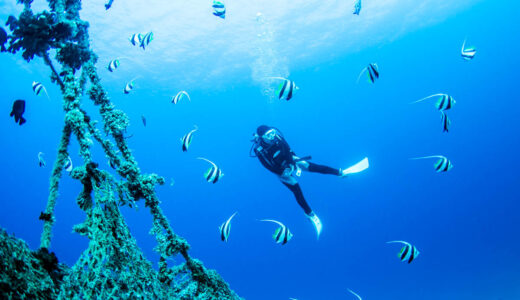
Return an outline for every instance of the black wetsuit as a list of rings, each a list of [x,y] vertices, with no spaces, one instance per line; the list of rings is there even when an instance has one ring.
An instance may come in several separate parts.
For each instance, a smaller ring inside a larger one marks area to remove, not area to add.
[[[278,136],[272,144],[268,144],[263,141],[262,138],[258,138],[258,142],[254,147],[254,152],[264,167],[270,171],[280,176],[281,176],[286,168],[290,168],[292,164],[294,167],[296,163],[294,159],[295,154],[282,136]],[[298,203],[307,215],[311,214],[312,210],[305,199],[302,192],[300,185],[296,183],[292,185],[283,181],[281,182],[292,191]],[[327,166],[315,164],[307,161],[309,165],[307,170],[310,172],[314,172],[324,174],[339,175],[341,171]]]

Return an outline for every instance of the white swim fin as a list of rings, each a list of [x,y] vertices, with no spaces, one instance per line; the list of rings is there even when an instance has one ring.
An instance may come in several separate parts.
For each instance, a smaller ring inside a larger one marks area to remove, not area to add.
[[[351,174],[358,173],[363,171],[369,167],[369,163],[368,158],[365,157],[365,158],[356,164],[348,168],[341,171],[341,176],[345,176],[349,174]]]

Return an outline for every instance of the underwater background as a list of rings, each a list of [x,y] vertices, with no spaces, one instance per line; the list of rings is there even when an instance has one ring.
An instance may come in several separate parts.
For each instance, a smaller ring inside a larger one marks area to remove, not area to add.
[[[520,191],[520,159],[518,75],[519,19],[520,3],[513,1],[473,1],[365,0],[359,16],[352,14],[353,1],[226,1],[226,19],[212,16],[211,1],[116,1],[106,12],[103,1],[83,2],[82,18],[90,22],[91,48],[99,55],[100,75],[113,103],[128,114],[132,123],[128,130],[129,143],[142,171],[166,177],[166,184],[157,188],[163,209],[175,232],[192,244],[191,253],[220,274],[240,296],[249,299],[355,299],[346,289],[351,289],[365,299],[520,299]],[[51,167],[54,162],[64,117],[59,89],[49,81],[49,70],[39,58],[28,64],[18,55],[1,54],[0,59],[3,116],[0,120],[2,205],[0,211],[0,225],[37,249],[43,223],[37,219],[46,204]],[[312,162],[345,168],[368,156],[370,169],[345,178],[303,172],[300,183],[306,198],[324,225],[319,239],[289,190],[249,155],[252,134],[261,123],[278,127],[298,156],[312,155]],[[86,218],[75,202],[82,185],[65,174],[60,186],[52,248],[60,260],[72,266],[89,242],[71,229]],[[148,233],[153,222],[143,202],[136,208],[121,207],[136,241],[149,259],[157,263],[156,240]],[[435,93],[448,93],[458,101],[449,113],[452,124],[449,133],[443,133],[440,116],[433,102],[409,103]],[[278,100],[266,77],[281,76],[294,80],[300,89],[290,101]],[[272,241],[273,226],[257,220],[269,218],[284,222],[295,236],[284,247]],[[410,265],[398,261],[399,246],[385,243],[391,240],[406,240],[414,244],[421,253]],[[412,160],[408,158],[444,154],[455,165],[450,172],[436,173],[430,160]],[[213,160],[226,174],[217,184],[208,184],[202,176],[208,167],[198,156]],[[26,99],[25,125],[20,126],[8,117],[15,99]],[[127,40],[133,33],[154,31],[155,38],[144,51]],[[370,63],[377,63],[381,77],[373,85],[363,78],[356,84],[358,73]],[[10,14],[17,15],[23,7],[12,1],[0,1],[0,21],[4,24]],[[220,241],[218,227],[236,211],[228,243]],[[459,52],[465,39],[478,50],[474,60],[464,61]],[[188,152],[182,152],[179,138],[198,125]],[[34,80],[44,84],[51,99],[33,94],[31,85]],[[94,146],[94,159],[111,172],[101,148]],[[185,89],[192,100],[171,104],[171,97]],[[120,56],[121,66],[112,73],[105,69],[109,62]],[[69,149],[73,163],[81,161],[75,140]],[[128,95],[122,94],[126,83],[135,78],[135,89]],[[37,154],[42,151],[48,166],[39,168]],[[100,119],[90,101],[84,101],[93,118]],[[33,7],[44,9],[46,2],[36,0]]]

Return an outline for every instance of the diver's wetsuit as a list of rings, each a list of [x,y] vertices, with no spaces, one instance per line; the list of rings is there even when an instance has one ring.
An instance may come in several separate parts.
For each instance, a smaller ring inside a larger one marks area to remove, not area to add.
[[[272,142],[267,143],[261,138],[257,138],[256,146],[254,144],[254,152],[264,167],[278,175],[283,184],[289,188],[293,193],[298,203],[302,208],[306,215],[310,215],[312,210],[305,199],[301,189],[293,173],[297,168],[301,168],[307,171],[319,173],[323,174],[340,175],[340,170],[299,159],[291,149],[286,141],[279,133]],[[257,130],[257,135],[261,137],[265,132],[273,128],[265,126],[260,126]]]

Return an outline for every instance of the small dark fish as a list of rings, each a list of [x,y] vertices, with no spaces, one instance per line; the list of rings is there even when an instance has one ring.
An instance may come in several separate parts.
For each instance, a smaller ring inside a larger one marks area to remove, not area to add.
[[[5,30],[1,27],[0,28],[0,52],[5,52],[6,50],[5,46],[4,46],[7,41],[7,38],[8,36]]]
[[[146,127],[146,119],[143,114],[141,117],[144,127]]]
[[[23,115],[25,111],[25,101],[23,100],[16,100],[13,104],[12,112],[10,114],[11,118],[13,115],[15,119],[15,123],[19,123],[19,125],[21,125],[25,123],[27,119],[23,118]]]
[[[353,14],[358,15],[359,15],[360,12],[362,7],[361,2],[361,0],[356,0],[356,1],[354,5],[354,9]]]
[[[105,4],[105,8],[106,10],[110,9],[114,1],[115,0],[109,0],[108,3]]]
[[[403,241],[391,241],[386,243],[399,243],[404,244],[404,246],[398,254],[398,256],[401,260],[402,261],[407,261],[409,265],[419,254],[419,252],[416,247],[407,242]]]

